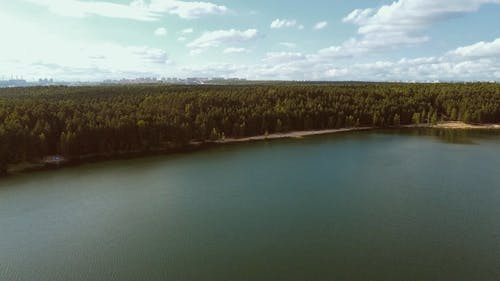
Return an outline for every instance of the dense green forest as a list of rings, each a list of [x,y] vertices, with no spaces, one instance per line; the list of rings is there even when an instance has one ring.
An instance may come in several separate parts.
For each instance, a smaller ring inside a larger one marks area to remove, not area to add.
[[[406,84],[372,83],[368,84],[301,84],[202,86],[176,86],[154,85],[75,87],[39,87],[0,89],[0,170],[5,171],[8,164],[40,159],[45,156],[60,154],[70,159],[88,155],[124,153],[181,147],[191,142],[233,137],[234,138],[290,131],[367,126],[384,127],[423,123],[433,123],[443,120],[458,120],[471,123],[491,123],[500,122],[500,85],[495,83],[445,84]]]

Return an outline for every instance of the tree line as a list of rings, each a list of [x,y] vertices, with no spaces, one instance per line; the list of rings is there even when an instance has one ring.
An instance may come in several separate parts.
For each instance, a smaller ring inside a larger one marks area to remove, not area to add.
[[[8,164],[40,159],[48,155],[62,155],[70,159],[84,156],[136,152],[183,147],[191,142],[243,137],[299,130],[312,130],[367,126],[384,127],[438,122],[444,120],[453,120],[471,123],[500,123],[500,85],[496,83],[442,84],[355,83],[351,84],[291,84],[282,83],[259,85],[194,86],[137,85],[115,86],[67,87],[59,86],[0,89],[0,171],[5,171]]]

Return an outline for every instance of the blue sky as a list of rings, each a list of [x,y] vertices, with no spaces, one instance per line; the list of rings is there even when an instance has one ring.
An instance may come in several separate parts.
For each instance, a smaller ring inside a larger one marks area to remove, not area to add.
[[[202,2],[174,0],[13,0],[2,2],[0,12],[0,77],[22,76],[27,79],[49,78],[78,81],[144,77],[237,77],[251,79],[302,80],[443,81],[500,81],[500,0],[446,0],[346,1],[316,0],[304,1],[278,0],[268,1],[218,0]]]

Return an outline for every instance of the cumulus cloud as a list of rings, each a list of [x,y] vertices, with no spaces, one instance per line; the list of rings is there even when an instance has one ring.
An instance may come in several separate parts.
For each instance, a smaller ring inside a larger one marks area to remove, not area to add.
[[[294,27],[297,25],[297,21],[293,19],[276,19],[271,23],[270,27],[273,29],[277,29],[284,28]]]
[[[460,47],[441,56],[432,57],[403,58],[396,61],[378,61],[367,63],[357,64],[341,67],[334,67],[326,71],[327,77],[334,78],[342,78],[346,79],[355,77],[359,80],[392,81],[433,81],[437,80],[448,81],[460,81],[464,80],[475,81],[483,81],[498,80],[499,77],[494,74],[500,70],[500,58],[498,55],[500,51],[500,38],[490,42],[481,42],[466,46]]]
[[[226,54],[239,53],[248,53],[249,51],[249,50],[245,48],[240,48],[230,47],[223,50],[225,51],[222,51]]]
[[[490,42],[483,42],[461,47],[440,56],[429,57],[404,58],[397,60],[377,60],[372,62],[358,63],[347,62],[343,63],[315,54],[305,54],[298,52],[273,52],[267,53],[260,63],[251,65],[226,65],[226,75],[244,77],[256,79],[327,80],[354,80],[377,81],[486,81],[500,80],[500,57],[489,51],[480,56],[463,56],[461,52],[455,51],[474,49],[479,51],[483,49],[488,50],[498,42],[500,38]],[[214,70],[209,64],[202,68]]]
[[[180,42],[183,42],[188,40],[188,36],[193,33],[194,33],[194,29],[192,28],[186,28],[181,30],[177,33],[181,35],[176,39]]]
[[[234,29],[228,30],[219,30],[207,32],[203,33],[200,37],[187,44],[187,47],[191,49],[191,54],[199,54],[204,50],[210,48],[218,47],[222,45],[229,44],[241,43],[250,41],[256,39],[258,35],[258,31],[255,29],[249,29],[245,31],[242,31]]]
[[[105,1],[92,1],[92,2],[77,0],[23,0],[25,1],[47,7],[52,13],[69,17],[77,17],[81,18],[91,16],[99,16],[111,18],[128,19],[142,21],[154,21],[159,19],[165,14],[173,14],[185,19],[194,19],[204,15],[215,14],[223,14],[228,11],[228,7],[208,2],[197,2],[174,0],[152,0],[148,1],[140,0],[136,0],[129,4],[122,4]]]
[[[296,52],[269,52],[263,60],[264,62],[271,63],[288,63],[294,61],[302,60],[306,58],[305,57],[302,53]]]
[[[296,48],[297,46],[297,44],[296,43],[288,42],[281,42],[278,44],[284,47],[292,49],[292,48]]]
[[[358,26],[358,36],[350,38],[341,44],[328,47],[320,50],[316,56],[325,59],[344,58],[348,58],[365,54],[370,52],[386,50],[389,48],[396,48],[400,46],[410,46],[419,44],[428,41],[429,37],[423,33],[426,29],[434,23],[453,17],[459,16],[469,12],[473,12],[479,9],[483,4],[492,3],[500,3],[500,0],[443,0],[439,1],[429,0],[397,0],[388,5],[384,5],[377,9],[372,8],[364,9],[356,9],[343,18],[343,22],[353,24]]]
[[[168,35],[167,34],[167,29],[163,27],[158,27],[160,28],[157,28],[154,32],[155,35],[160,37]]]
[[[318,30],[320,30],[326,28],[328,26],[328,22],[326,21],[321,21],[315,24],[313,29]]]
[[[343,18],[343,22],[353,24],[358,26],[358,36],[350,38],[339,45],[330,46],[319,51],[317,55],[326,58],[348,58],[361,55],[369,52],[380,51],[385,51],[403,46],[411,46],[423,43],[430,39],[424,32],[428,27],[437,22],[453,17],[457,17],[469,12],[473,12],[479,9],[483,4],[492,3],[500,3],[500,0],[443,0],[439,1],[429,0],[397,0],[388,5],[384,5],[380,8],[356,9]]]
[[[356,9],[350,13],[350,14],[343,18],[343,22],[347,22],[355,24],[360,25],[366,22],[366,18],[367,19],[373,14],[374,10],[372,8],[368,8],[366,9]]]
[[[500,57],[500,38],[497,39],[491,42],[486,42],[482,41],[475,44],[463,47],[460,47],[450,52],[449,54],[461,57],[474,58],[498,57]]]
[[[177,73],[182,76],[187,77],[229,77],[252,78],[247,76],[248,70],[248,66],[243,64],[221,63],[209,63],[211,64],[193,65],[189,65],[183,66],[179,68]]]
[[[157,14],[166,13],[173,14],[185,19],[193,19],[198,18],[204,15],[217,15],[224,14],[228,12],[228,8],[222,5],[218,5],[210,2],[199,2],[172,0],[152,0],[148,3],[146,3],[142,0],[135,0],[148,10],[152,11]]]
[[[494,75],[495,71],[499,70],[500,66],[498,61],[485,59],[475,60],[467,60],[459,61],[449,60],[445,57],[423,57],[425,58],[406,59],[402,59],[398,61],[379,61],[368,63],[358,64],[354,64],[348,67],[333,67],[325,72],[327,78],[333,78],[339,80],[349,80],[353,78],[359,80],[382,81],[482,81],[499,80]]]
[[[477,11],[481,5],[489,3],[500,3],[500,0],[442,0],[438,1],[432,0],[399,0],[376,9],[358,9],[353,11],[342,20],[346,23],[351,23],[357,25],[360,38],[356,40],[357,44],[363,45],[364,48],[375,49],[382,47],[402,45],[412,45],[428,41],[429,37],[421,33],[434,23],[440,21],[467,13]]]
[[[181,30],[181,32],[179,33],[186,34],[190,34],[194,32],[194,29],[192,28],[188,28]]]
[[[22,19],[0,11],[0,33],[8,35],[9,39],[0,44],[0,73],[30,77],[55,77],[72,80],[84,79],[93,80],[125,77],[173,75],[180,76],[208,76],[241,77],[255,79],[334,80],[371,80],[376,81],[415,80],[419,81],[446,80],[500,80],[500,38],[490,41],[479,42],[453,49],[440,55],[387,60],[377,54],[366,56],[371,51],[386,51],[394,46],[411,45],[424,42],[428,39],[425,33],[426,28],[437,21],[478,9],[483,4],[499,1],[475,1],[456,0],[447,6],[425,0],[400,0],[377,9],[356,10],[345,17],[344,22],[358,26],[357,35],[341,44],[321,49],[316,52],[299,52],[295,43],[275,41],[274,47],[282,46],[286,52],[269,52],[249,64],[239,63],[210,63],[210,56],[196,58],[199,65],[187,63],[180,66],[173,63],[165,50],[140,44],[130,46],[109,42],[88,42],[57,37],[57,32],[52,32],[32,22],[19,23]],[[218,48],[226,54],[245,53],[254,49],[248,44],[261,36],[256,29],[240,30],[234,29],[210,31],[194,36],[191,28],[175,31],[179,41],[186,41],[190,54],[199,54],[210,48]],[[140,20],[158,19],[158,14],[150,10],[154,1],[136,1],[130,5],[121,5],[149,12],[144,14],[134,14]],[[96,15],[86,6],[74,13],[78,16]],[[298,23],[286,23],[292,20],[278,20],[276,26],[285,27],[290,24],[298,29]],[[397,15],[396,11],[406,13],[405,19]],[[362,61],[349,58],[363,55]],[[45,3],[56,3],[62,0],[53,0]],[[71,5],[76,0],[66,0]],[[37,48],[33,48],[33,42],[37,42]],[[76,1],[84,3],[104,3]],[[108,13],[101,9],[99,13]]]

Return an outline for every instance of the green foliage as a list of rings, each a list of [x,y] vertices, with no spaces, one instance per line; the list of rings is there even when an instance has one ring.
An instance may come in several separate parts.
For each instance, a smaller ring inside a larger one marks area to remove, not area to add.
[[[43,87],[0,89],[0,171],[5,170],[6,164],[35,159],[48,155],[62,154],[72,159],[89,155],[122,153],[181,147],[193,141],[203,141],[269,134],[298,130],[311,130],[366,126],[382,127],[424,123],[437,123],[439,119],[481,123],[500,123],[500,85],[488,83],[460,84],[398,84],[394,83],[320,84],[282,84],[271,85],[211,86],[171,86],[153,85],[74,87]]]
[[[3,125],[0,124],[0,175],[5,173],[7,169],[7,167],[9,156],[7,152],[7,146],[9,145],[7,137],[6,131]]]
[[[419,112],[415,112],[412,116],[412,122],[413,124],[417,124],[417,125],[421,123],[421,114]]]
[[[457,109],[455,108],[453,108],[451,112],[451,117],[450,115],[451,120],[457,120],[458,116]]]
[[[400,126],[401,124],[401,119],[399,114],[395,114],[393,121],[393,125],[396,126]]]
[[[430,122],[434,125],[438,123],[438,121],[437,110],[436,112],[435,110],[431,116]]]

